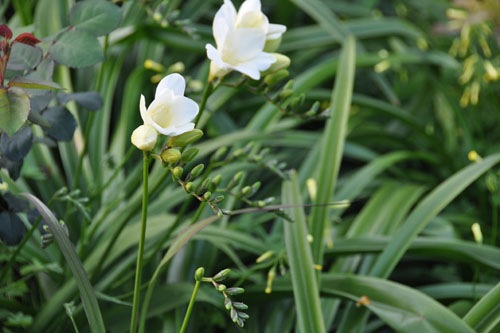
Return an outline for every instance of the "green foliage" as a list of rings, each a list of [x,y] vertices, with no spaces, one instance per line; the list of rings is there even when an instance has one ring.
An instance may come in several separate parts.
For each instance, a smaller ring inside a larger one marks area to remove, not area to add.
[[[20,89],[16,88],[12,88],[8,90],[0,87],[0,119],[1,129],[11,136],[16,133],[27,120],[30,108],[30,103],[28,95]]]

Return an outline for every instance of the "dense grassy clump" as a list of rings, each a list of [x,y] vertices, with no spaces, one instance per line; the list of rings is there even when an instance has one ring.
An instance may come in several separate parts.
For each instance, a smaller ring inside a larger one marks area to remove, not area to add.
[[[130,324],[143,200],[143,173],[149,182],[138,330],[148,332],[403,332],[496,332],[500,330],[500,253],[498,167],[500,160],[500,102],[498,98],[500,9],[496,1],[390,0],[287,0],[263,1],[262,8],[271,22],[288,26],[278,51],[292,59],[289,68],[254,81],[234,71],[220,81],[208,84],[209,64],[204,45],[213,43],[212,20],[222,1],[206,0],[90,1],[101,10],[91,14],[67,0],[5,0],[0,3],[0,23],[6,23],[16,35],[29,31],[40,40],[40,49],[57,60],[53,75],[41,88],[65,95],[49,103],[65,105],[64,124],[75,122],[67,138],[29,118],[24,126],[32,128],[34,139],[13,177],[13,166],[1,163],[0,326],[4,332],[128,331]],[[166,139],[160,143],[178,150],[143,163],[143,155],[130,142],[131,132],[142,123],[138,106],[141,93],[151,102],[159,79],[171,73],[181,73],[188,81],[185,94],[201,105],[197,127],[204,136],[186,146]],[[93,47],[71,49],[70,35],[81,39]],[[2,130],[0,158],[6,157],[8,135]],[[23,223],[20,234],[10,230],[14,214]],[[182,323],[189,303],[190,320]],[[97,18],[108,13],[113,20]]]

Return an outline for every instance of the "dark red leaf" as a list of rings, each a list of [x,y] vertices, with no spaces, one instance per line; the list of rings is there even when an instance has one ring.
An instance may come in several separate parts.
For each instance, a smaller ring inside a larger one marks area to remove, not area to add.
[[[25,44],[32,46],[34,46],[38,43],[40,43],[40,40],[36,38],[33,34],[29,33],[23,33],[19,35],[14,39],[14,42],[17,42]]]
[[[3,25],[0,25],[0,36],[4,37],[5,39],[10,40],[12,37],[12,32],[9,27],[5,24],[1,24]]]

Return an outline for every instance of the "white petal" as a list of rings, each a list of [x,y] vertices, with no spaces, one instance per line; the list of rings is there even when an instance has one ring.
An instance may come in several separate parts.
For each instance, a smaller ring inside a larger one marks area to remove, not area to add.
[[[195,124],[193,123],[189,123],[181,126],[174,126],[163,129],[162,130],[160,133],[164,135],[173,136],[179,135],[192,130],[193,129],[194,129]]]
[[[238,29],[228,34],[226,41],[221,51],[221,57],[224,62],[233,66],[235,66],[241,63],[246,62],[254,58],[263,50],[265,43],[265,34],[258,29],[250,29],[246,28],[244,29]]]
[[[140,101],[140,106],[139,104],[141,117],[145,124],[148,124],[149,120],[149,116],[147,115],[147,111],[145,98],[144,95],[141,94]]]
[[[167,76],[160,81],[158,85],[156,90],[155,99],[159,98],[164,92],[168,90],[172,91],[174,95],[179,96],[183,96],[185,89],[185,80],[179,73],[174,73]]]
[[[285,31],[286,33],[287,28],[285,25],[277,24],[269,24],[267,34],[267,39],[270,40],[279,38]]]
[[[221,45],[223,44],[228,30],[233,28],[237,13],[235,8],[231,1],[225,1],[225,2],[217,12],[214,18],[212,28],[214,37],[217,45]]]
[[[210,44],[206,44],[207,56],[209,59],[216,63],[218,67],[223,68],[225,67],[225,65],[218,51]]]
[[[177,126],[178,125],[182,125],[187,123],[191,121],[195,118],[199,111],[198,104],[189,98],[182,96],[177,98],[176,98],[172,107],[172,123]]]
[[[262,52],[251,61],[244,63],[238,65],[234,67],[234,69],[246,75],[255,80],[260,80],[260,72],[261,72],[269,68],[276,60],[274,56],[268,53]]]
[[[260,0],[247,0],[243,2],[238,11],[238,17],[241,15],[243,15],[250,12],[261,12],[261,4]]]

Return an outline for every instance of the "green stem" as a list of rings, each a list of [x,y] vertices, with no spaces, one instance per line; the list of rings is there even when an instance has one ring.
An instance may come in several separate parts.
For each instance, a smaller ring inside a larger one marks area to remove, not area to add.
[[[213,84],[211,82],[207,82],[204,89],[199,107],[199,112],[195,120],[195,124],[198,125],[199,120],[200,120],[206,105],[208,99],[211,94],[214,90],[213,88]]]
[[[130,332],[132,333],[136,332],[138,317],[139,309],[140,291],[142,271],[143,260],[144,250],[144,243],[146,232],[147,213],[148,201],[148,172],[149,168],[150,156],[148,152],[144,152],[143,161],[143,187],[142,210],[141,228],[139,241],[138,248],[138,253],[136,265],[136,275],[134,287],[133,305],[132,312],[132,317],[130,327]]]
[[[186,312],[181,328],[179,332],[184,333],[187,327],[192,310],[192,309],[194,305],[195,299],[198,292],[201,281],[197,280],[195,284],[193,292],[187,308]]]

